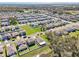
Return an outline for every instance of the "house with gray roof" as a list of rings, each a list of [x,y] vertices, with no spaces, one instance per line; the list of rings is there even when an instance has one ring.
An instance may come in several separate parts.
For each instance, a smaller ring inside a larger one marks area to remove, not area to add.
[[[30,46],[35,45],[35,38],[36,40],[35,36],[31,36],[29,37],[28,37],[27,41],[27,45]]]
[[[12,56],[17,54],[17,52],[16,48],[14,44],[6,44],[7,54],[8,57]]]
[[[41,37],[37,37],[36,40],[37,43],[41,46],[47,45],[46,44],[46,43]]]
[[[1,22],[1,26],[9,26],[10,25],[9,20],[8,18],[3,18],[0,20]]]
[[[4,53],[4,49],[3,48],[4,46],[0,44],[0,57],[4,57],[5,56]]]
[[[27,46],[26,41],[22,40],[18,40],[16,43],[17,46],[16,47],[19,53],[20,52],[21,52],[27,49]]]
[[[28,21],[25,19],[24,20],[20,20],[18,21],[20,25],[21,24],[27,24]]]

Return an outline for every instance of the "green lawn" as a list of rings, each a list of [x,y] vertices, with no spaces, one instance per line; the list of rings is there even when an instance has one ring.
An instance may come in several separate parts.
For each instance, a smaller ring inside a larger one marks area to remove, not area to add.
[[[32,57],[37,55],[41,53],[44,53],[42,54],[51,52],[51,50],[48,46],[44,46],[44,47],[38,49],[30,52],[20,57]]]
[[[18,53],[21,55],[25,53],[29,52],[29,49],[27,49]]]
[[[21,26],[22,29],[26,31],[27,35],[33,34],[37,32],[41,32],[41,31],[40,27],[34,28],[30,27],[32,26],[26,25]]]
[[[0,40],[0,43],[4,41]]]

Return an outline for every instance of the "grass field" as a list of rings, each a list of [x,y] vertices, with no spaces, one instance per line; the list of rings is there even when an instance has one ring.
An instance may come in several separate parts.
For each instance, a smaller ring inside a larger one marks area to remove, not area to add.
[[[29,52],[29,49],[27,49],[21,52],[18,53],[21,55],[25,53]]]
[[[24,25],[20,27],[22,28],[22,29],[26,31],[27,35],[29,35],[33,34],[37,32],[41,32],[41,31],[40,27],[34,28],[30,27],[32,26],[26,25]]]
[[[48,46],[44,46],[44,47],[38,49],[30,52],[20,57],[31,57],[35,56],[39,54],[45,54],[51,52],[51,50]]]

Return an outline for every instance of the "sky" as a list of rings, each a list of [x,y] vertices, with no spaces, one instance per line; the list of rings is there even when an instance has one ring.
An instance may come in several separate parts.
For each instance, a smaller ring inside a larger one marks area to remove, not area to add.
[[[79,2],[79,0],[0,0],[0,2],[44,2],[48,3],[53,2]]]

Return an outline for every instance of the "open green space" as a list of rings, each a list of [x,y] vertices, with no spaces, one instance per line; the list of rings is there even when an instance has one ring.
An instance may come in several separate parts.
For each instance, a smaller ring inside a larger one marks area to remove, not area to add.
[[[28,25],[24,25],[20,27],[22,28],[22,29],[26,31],[27,35],[33,34],[37,32],[41,32],[41,31],[40,27],[38,27],[34,28]]]

